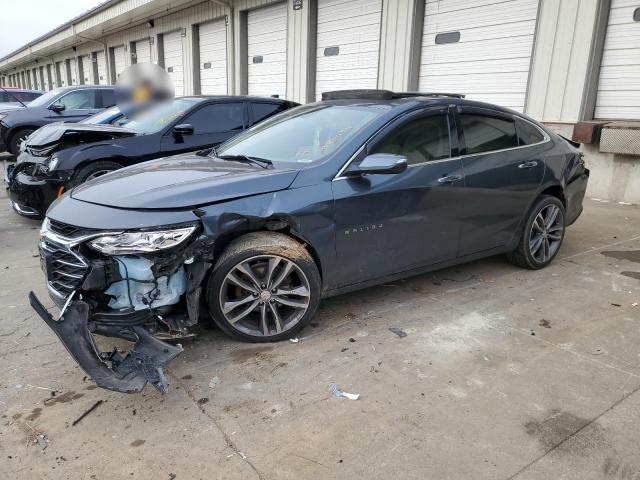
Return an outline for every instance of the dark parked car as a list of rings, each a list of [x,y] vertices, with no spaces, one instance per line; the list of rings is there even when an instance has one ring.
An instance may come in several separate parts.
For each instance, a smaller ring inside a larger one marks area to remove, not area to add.
[[[579,217],[589,173],[578,149],[527,116],[500,107],[451,96],[398,94],[375,91],[327,95],[337,99],[298,107],[268,120],[227,142],[209,156],[181,155],[126,168],[75,188],[53,204],[42,227],[40,249],[49,292],[63,311],[56,322],[32,294],[29,301],[97,385],[117,391],[139,391],[148,380],[163,393],[168,388],[161,368],[182,350],[160,339],[186,337],[207,312],[221,330],[238,340],[267,343],[292,337],[312,319],[321,298],[495,254],[505,254],[516,264],[533,270],[547,266],[559,252],[566,228]],[[92,334],[126,338],[136,342],[128,354],[97,353]]]
[[[16,166],[9,177],[9,196],[15,211],[25,216],[42,217],[51,202],[69,188],[117,169],[159,157],[216,146],[252,125],[298,104],[289,101],[272,98],[221,96],[217,97],[184,97],[161,103],[135,115],[132,119],[119,126],[89,124],[54,124],[43,127],[25,141]]]
[[[27,107],[6,112],[0,114],[0,149],[4,149],[14,155],[18,153],[20,143],[33,132],[40,127],[50,123],[63,121],[70,122],[76,122],[94,114],[100,110],[115,105],[114,86],[67,86],[52,90],[30,102]]]
[[[42,95],[44,92],[36,90],[23,89],[14,87],[4,87],[0,86],[0,112],[4,112],[25,107],[29,103]]]

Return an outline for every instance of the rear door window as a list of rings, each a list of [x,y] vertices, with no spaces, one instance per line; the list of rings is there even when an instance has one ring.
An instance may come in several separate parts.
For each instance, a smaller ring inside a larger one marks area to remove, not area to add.
[[[472,113],[462,113],[460,117],[463,130],[466,147],[466,154],[474,154],[494,151],[517,147],[518,143],[514,121],[505,117],[487,115]]]
[[[272,116],[287,109],[284,104],[269,103],[259,102],[252,102],[251,105],[252,110],[253,124],[258,123]]]
[[[101,100],[102,106],[103,108],[107,108],[112,106],[115,105],[115,95],[113,90],[107,89],[102,89],[100,90],[101,94]]]
[[[212,133],[227,132],[236,130],[239,131],[244,129],[244,116],[245,104],[242,102],[234,102],[232,103],[207,105],[190,114],[182,123],[191,124],[194,128],[194,134]]]
[[[518,142],[520,146],[529,145],[535,144],[544,141],[545,137],[543,133],[536,126],[525,120],[516,117],[516,127],[518,138]]]

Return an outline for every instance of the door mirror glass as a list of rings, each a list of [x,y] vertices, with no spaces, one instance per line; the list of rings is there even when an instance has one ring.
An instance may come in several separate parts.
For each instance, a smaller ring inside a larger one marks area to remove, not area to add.
[[[174,134],[181,135],[192,135],[194,132],[194,128],[192,124],[178,124],[180,125],[176,125],[173,129]]]
[[[345,171],[345,175],[350,177],[363,175],[366,174],[397,174],[407,170],[407,160],[404,156],[393,154],[378,153],[376,154],[368,155],[356,166]]]
[[[48,107],[50,111],[59,112],[64,111],[66,107],[65,106],[64,104],[57,102],[52,104]]]

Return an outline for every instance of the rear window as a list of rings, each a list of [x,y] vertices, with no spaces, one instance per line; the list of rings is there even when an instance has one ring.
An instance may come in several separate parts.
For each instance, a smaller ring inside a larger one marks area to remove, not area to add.
[[[516,126],[518,138],[518,142],[520,146],[526,145],[530,145],[542,142],[545,138],[542,132],[534,125],[522,119],[516,117]]]
[[[461,120],[465,141],[467,154],[474,154],[512,148],[518,146],[518,143],[514,121],[503,118],[478,114],[468,114],[462,113]]]

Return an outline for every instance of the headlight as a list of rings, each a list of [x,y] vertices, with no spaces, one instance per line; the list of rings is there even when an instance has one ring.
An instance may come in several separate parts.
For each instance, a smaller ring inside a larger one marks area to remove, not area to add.
[[[162,230],[138,232],[126,232],[119,234],[102,236],[90,241],[89,245],[93,248],[105,254],[114,255],[134,254],[154,252],[174,247],[185,241],[195,230],[195,226],[166,230]]]
[[[44,168],[49,172],[53,171],[59,163],[59,159],[56,154],[55,154],[48,158],[50,159],[43,164]]]

